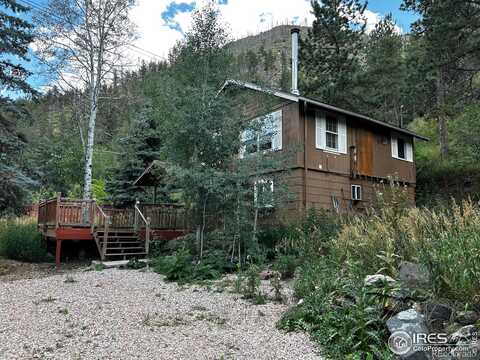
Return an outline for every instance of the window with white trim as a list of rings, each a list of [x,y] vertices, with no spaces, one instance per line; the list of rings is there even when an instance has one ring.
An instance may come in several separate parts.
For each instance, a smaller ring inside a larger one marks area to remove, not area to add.
[[[402,135],[392,134],[391,139],[392,153],[392,157],[398,159],[413,162],[413,150],[412,139],[408,139]]]
[[[274,183],[272,179],[260,179],[254,182],[254,203],[255,207],[262,209],[270,208],[274,208]]]
[[[351,185],[351,200],[358,201],[362,200],[362,187],[359,185]]]
[[[241,138],[242,146],[240,152],[240,157],[243,157],[248,154],[254,154],[263,151],[282,150],[282,109],[263,116],[250,120],[251,127],[242,132]]]
[[[345,154],[347,154],[347,129],[345,117],[337,117],[318,111],[316,114],[316,148],[329,151]]]
[[[337,151],[338,151],[338,120],[335,118],[328,116],[326,118],[326,145],[327,149],[331,149]]]

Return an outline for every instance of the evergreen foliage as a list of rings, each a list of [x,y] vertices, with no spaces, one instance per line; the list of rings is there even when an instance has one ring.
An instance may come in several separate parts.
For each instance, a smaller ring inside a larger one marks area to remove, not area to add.
[[[126,137],[120,140],[120,147],[123,154],[118,164],[112,171],[112,175],[108,182],[107,191],[116,206],[122,207],[134,204],[136,200],[146,200],[145,190],[134,185],[134,182],[139,176],[153,161],[158,159],[160,146],[160,139],[156,129],[156,125],[152,118],[150,106],[144,106],[142,110],[137,115]]]
[[[311,2],[315,19],[306,39],[300,42],[300,61],[302,69],[302,88],[307,94],[330,104],[346,108],[356,108],[355,100],[360,95],[355,89],[360,68],[359,57],[362,51],[366,24],[366,20],[363,15],[366,5],[359,0],[316,0]]]
[[[404,0],[403,9],[417,11],[422,17],[412,25],[412,30],[414,35],[423,41],[423,50],[428,55],[427,68],[435,84],[432,95],[437,105],[428,113],[438,120],[441,155],[444,159],[448,154],[448,118],[462,110],[464,105],[478,95],[478,90],[474,85],[474,80],[480,71],[480,64],[478,60],[480,53],[480,39],[477,32],[480,27],[480,16],[479,3],[475,1],[462,1],[448,0],[442,1],[420,0]]]
[[[35,93],[26,80],[30,74],[20,62],[28,60],[27,54],[29,45],[33,40],[31,24],[20,17],[29,10],[14,0],[0,0],[0,7],[0,143],[0,214],[20,211],[27,197],[27,190],[36,184],[25,172],[20,163],[19,159],[26,144],[26,138],[17,131],[16,122],[26,117],[25,111],[19,107],[3,94],[23,93],[31,94]]]
[[[367,92],[367,96],[364,97],[366,103],[362,107],[368,109],[368,113],[374,118],[389,122],[398,126],[403,126],[403,108],[406,101],[405,97],[406,87],[406,75],[405,62],[403,54],[403,40],[401,35],[397,33],[396,25],[391,14],[389,14],[376,25],[375,28],[369,36],[369,40],[366,48],[366,63],[365,70],[363,74],[363,85]]]

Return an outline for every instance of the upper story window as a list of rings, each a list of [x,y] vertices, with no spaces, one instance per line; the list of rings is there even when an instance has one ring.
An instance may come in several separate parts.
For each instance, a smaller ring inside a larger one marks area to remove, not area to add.
[[[240,152],[241,158],[247,154],[252,154],[263,151],[278,150],[282,150],[282,110],[279,110],[251,120],[251,127],[243,132],[241,136],[242,146]]]
[[[320,111],[316,113],[316,148],[319,149],[346,154],[347,152],[347,127],[345,118],[341,117],[335,117]]]
[[[391,141],[392,149],[392,157],[406,161],[413,162],[413,151],[412,140],[392,133]]]

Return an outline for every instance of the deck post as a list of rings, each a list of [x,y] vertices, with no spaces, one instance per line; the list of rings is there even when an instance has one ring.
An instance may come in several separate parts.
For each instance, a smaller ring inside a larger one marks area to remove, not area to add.
[[[96,202],[95,200],[91,200],[90,209],[91,233],[93,234],[95,230],[95,216]]]
[[[150,227],[151,221],[150,217],[147,217],[146,227],[145,242],[145,250],[147,257],[149,253],[150,233]]]
[[[60,267],[61,263],[61,250],[62,240],[57,238],[56,241],[56,252],[55,256],[56,266],[57,270]]]
[[[104,237],[102,249],[102,261],[105,260],[106,251],[107,251],[108,236],[110,217],[108,216],[105,217],[104,233]]]
[[[56,206],[55,223],[55,229],[57,229],[59,228],[60,220],[60,210],[61,198],[61,194],[59,191],[57,194],[56,202]]]
[[[134,231],[137,231],[138,229],[138,213],[137,209],[140,203],[138,199],[135,201],[134,218]]]

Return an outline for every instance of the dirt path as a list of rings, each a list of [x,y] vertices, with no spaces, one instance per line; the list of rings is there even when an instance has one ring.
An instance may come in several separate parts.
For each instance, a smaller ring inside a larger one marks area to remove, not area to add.
[[[286,334],[276,329],[275,324],[287,306],[269,302],[264,305],[253,305],[227,290],[226,281],[208,288],[193,286],[184,289],[175,284],[164,282],[160,275],[148,271],[136,270],[106,270],[83,272],[79,271],[39,278],[0,282],[0,359],[7,359],[226,359],[321,359],[307,335],[299,333]]]
[[[34,263],[26,263],[7,259],[0,257],[0,282],[7,282],[25,279],[35,279],[55,275],[68,273],[75,270],[84,269],[89,266],[89,262],[71,262],[67,264],[63,264],[61,269],[58,271],[53,263],[42,263],[38,264]]]

